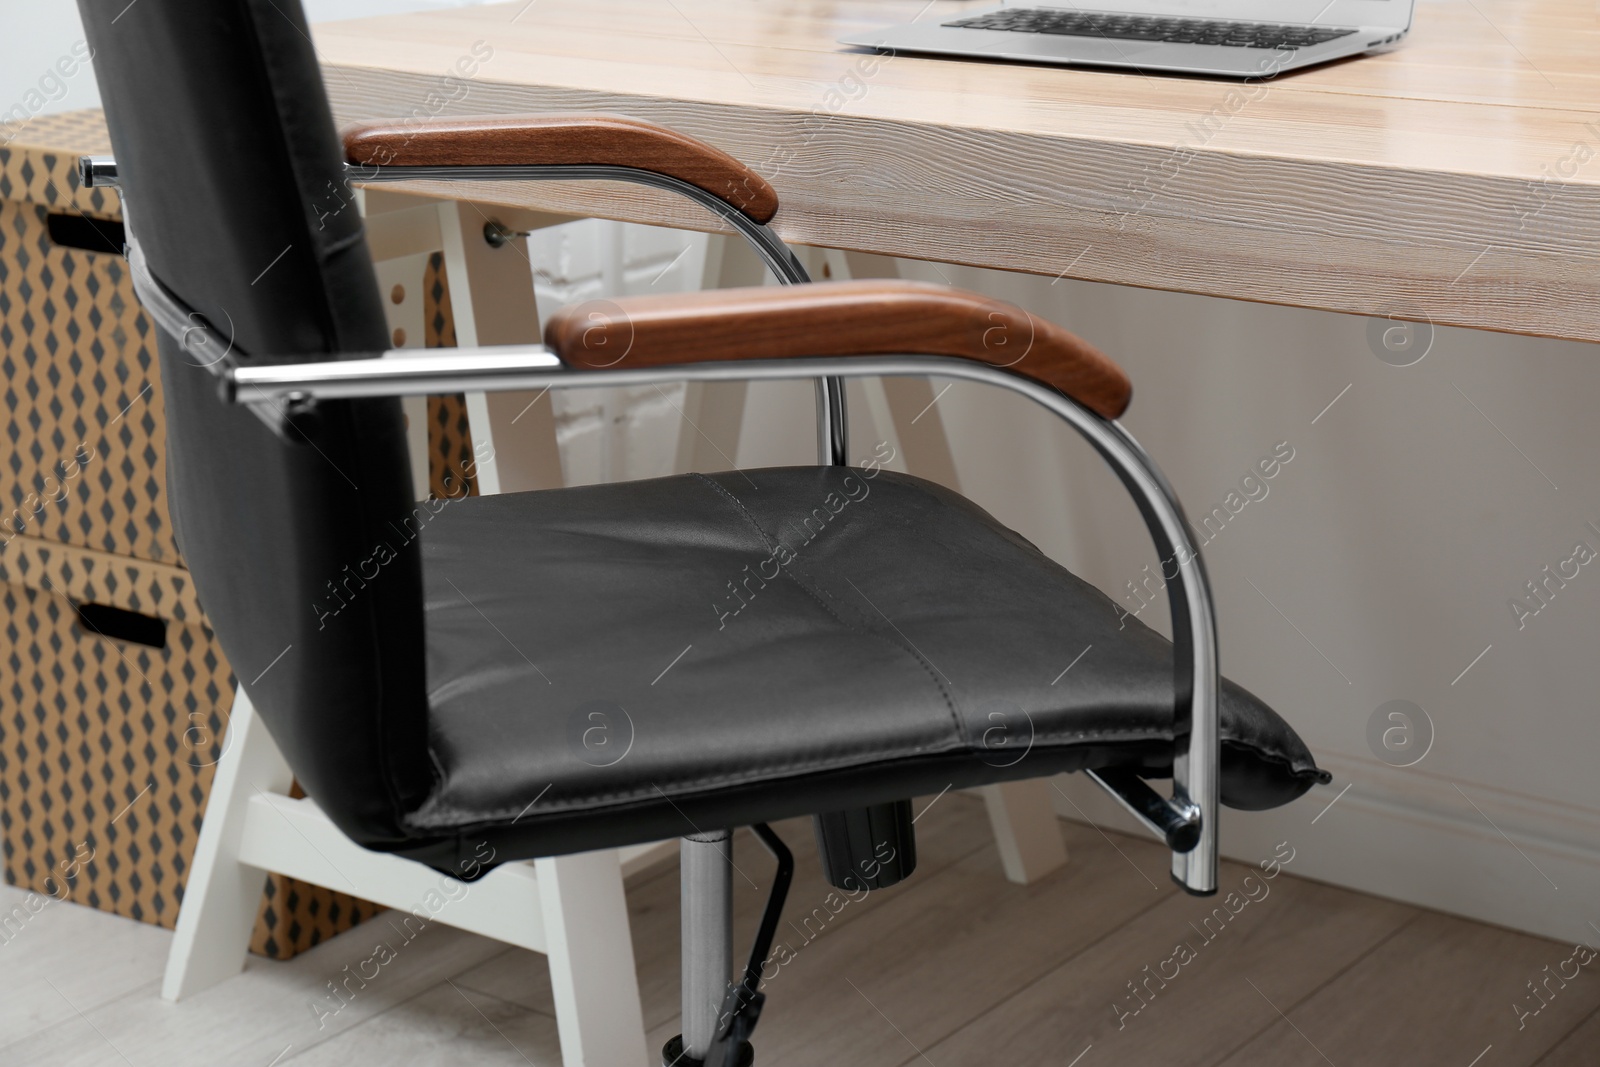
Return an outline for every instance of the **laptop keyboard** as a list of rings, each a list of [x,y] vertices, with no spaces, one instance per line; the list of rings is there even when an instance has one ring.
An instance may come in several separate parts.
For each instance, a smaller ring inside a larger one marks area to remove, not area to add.
[[[1146,16],[1060,9],[1008,8],[987,14],[942,24],[950,27],[1158,42],[1185,43],[1268,49],[1294,49],[1320,44],[1357,32],[1350,28],[1325,28],[1205,19]]]

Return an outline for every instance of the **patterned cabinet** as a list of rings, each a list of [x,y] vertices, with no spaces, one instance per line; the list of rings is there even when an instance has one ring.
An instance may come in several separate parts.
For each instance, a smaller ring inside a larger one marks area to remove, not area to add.
[[[171,928],[175,923],[208,792],[225,736],[235,681],[204,617],[174,541],[165,501],[164,432],[152,326],[136,303],[121,250],[120,205],[112,192],[77,187],[76,156],[110,151],[99,111],[79,111],[0,128],[0,492],[0,833],[6,881],[45,894]],[[373,915],[376,906],[273,874],[265,891],[251,948],[284,959]]]

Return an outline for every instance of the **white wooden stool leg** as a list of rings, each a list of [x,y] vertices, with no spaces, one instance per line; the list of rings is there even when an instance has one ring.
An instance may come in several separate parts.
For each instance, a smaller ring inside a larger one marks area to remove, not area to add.
[[[162,986],[162,997],[174,1001],[211,986],[242,971],[262,896],[266,872],[237,861],[249,800],[258,792],[287,794],[293,778],[290,769],[240,686],[236,693],[222,756],[218,764],[184,894]]]
[[[686,383],[682,410],[683,421],[679,432],[674,469],[676,473],[700,472],[705,473],[735,468],[748,393],[746,381],[722,382]]]
[[[1012,883],[1029,884],[1064,865],[1068,858],[1059,823],[1053,808],[1048,779],[1029,779],[981,787],[1005,875]]]
[[[536,871],[564,1067],[632,1067],[649,1063],[619,856],[614,849],[536,861]]]

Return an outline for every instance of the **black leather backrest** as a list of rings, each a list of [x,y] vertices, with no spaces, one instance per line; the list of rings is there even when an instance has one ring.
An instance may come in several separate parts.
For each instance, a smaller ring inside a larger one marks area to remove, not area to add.
[[[400,820],[432,787],[426,728],[419,552],[409,536],[411,482],[400,406],[393,400],[323,404],[310,441],[283,441],[244,408],[223,405],[206,364],[216,351],[192,351],[163,337],[160,355],[168,434],[169,489],[179,541],[201,600],[232,666],[308,794],[354,839],[378,848],[406,842]],[[125,196],[126,219],[156,278],[250,358],[327,359],[332,353],[372,353],[388,347],[385,321],[356,206],[340,175],[341,153],[299,0],[79,0]]]

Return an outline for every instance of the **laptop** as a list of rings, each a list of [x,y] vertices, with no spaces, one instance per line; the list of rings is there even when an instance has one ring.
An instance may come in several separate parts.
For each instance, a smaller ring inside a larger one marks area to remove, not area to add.
[[[939,20],[916,21],[839,39],[841,43],[892,52],[922,53],[1062,65],[1107,67],[1256,79],[1341,58],[1391,49],[1410,29],[1414,0],[1089,0],[1048,3],[1020,1]]]

